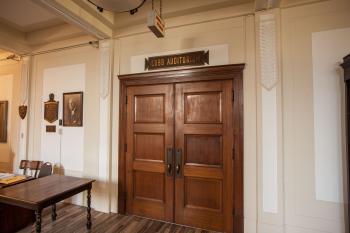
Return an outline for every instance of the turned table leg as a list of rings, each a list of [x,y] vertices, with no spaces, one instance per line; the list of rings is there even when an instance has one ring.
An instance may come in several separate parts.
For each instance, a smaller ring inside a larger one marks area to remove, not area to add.
[[[37,210],[35,211],[36,219],[36,233],[40,233],[41,231],[41,216],[42,210],[40,209],[41,210]]]
[[[56,211],[56,204],[53,204],[52,207],[52,211],[51,215],[52,221],[55,221],[57,216]]]
[[[87,229],[91,229],[92,224],[91,219],[91,189],[90,187],[87,191],[87,223],[86,225]]]

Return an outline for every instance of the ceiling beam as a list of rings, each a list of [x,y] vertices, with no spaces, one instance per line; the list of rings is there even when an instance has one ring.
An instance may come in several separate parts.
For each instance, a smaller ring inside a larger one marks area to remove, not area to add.
[[[113,37],[113,29],[108,25],[107,25],[102,21],[90,13],[85,9],[84,9],[75,2],[71,0],[40,0],[35,2],[45,6],[50,9],[57,14],[63,17],[67,22],[75,25],[79,27],[91,35],[99,39],[104,39]]]
[[[268,9],[278,8],[280,5],[281,0],[255,0],[255,11],[270,10]]]
[[[81,30],[81,29],[69,24],[64,24],[48,28],[27,33],[26,38],[27,42],[31,47],[41,45],[48,44],[54,42],[71,39],[74,38],[86,35],[86,33]]]
[[[91,14],[95,17],[102,21],[103,23],[112,28],[114,27],[114,12],[106,11],[108,10],[103,10],[103,12],[100,12],[95,5],[92,4],[87,1],[77,0],[71,0],[73,1],[82,8]]]

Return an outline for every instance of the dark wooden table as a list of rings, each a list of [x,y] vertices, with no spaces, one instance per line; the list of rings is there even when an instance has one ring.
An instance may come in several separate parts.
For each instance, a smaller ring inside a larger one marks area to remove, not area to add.
[[[35,222],[35,214],[33,210],[30,210],[16,206],[9,205],[2,203],[0,203],[0,232],[3,233],[12,233],[17,231]],[[35,179],[34,177],[27,176],[26,179],[22,180],[9,184],[0,184],[0,189],[5,188]]]
[[[91,191],[94,180],[90,179],[72,177],[60,175],[52,175],[22,183],[9,187],[0,190],[0,203],[19,207],[35,211],[36,221],[36,232],[41,232],[41,214],[43,209],[49,206],[53,206],[52,220],[55,220],[55,204],[63,200],[86,190],[87,192],[87,229],[91,229]]]

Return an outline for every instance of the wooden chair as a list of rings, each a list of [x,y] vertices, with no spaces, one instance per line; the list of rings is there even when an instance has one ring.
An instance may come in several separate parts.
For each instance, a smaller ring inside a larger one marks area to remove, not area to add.
[[[27,171],[30,170],[31,172],[31,176],[35,177],[36,178],[38,174],[38,172],[41,167],[43,163],[42,161],[35,161],[25,160],[21,160],[20,165],[20,169],[23,169],[23,175],[27,175]],[[34,170],[34,176],[32,175],[33,173]]]
[[[42,164],[40,169],[39,174],[37,178],[40,178],[52,175],[53,171],[53,167],[51,163],[49,162],[45,162],[47,163]],[[55,221],[57,217],[56,208],[56,204],[53,204],[52,207],[52,211],[51,215],[52,221]]]
[[[52,175],[53,169],[53,167],[51,163],[47,162],[43,164],[40,169],[39,173],[38,178],[42,178],[43,177]]]

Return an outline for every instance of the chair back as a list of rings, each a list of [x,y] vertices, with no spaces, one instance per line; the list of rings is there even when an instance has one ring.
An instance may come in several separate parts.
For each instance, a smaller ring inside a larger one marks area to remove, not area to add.
[[[34,177],[36,178],[38,174],[38,172],[41,167],[43,163],[42,161],[35,161],[25,160],[21,160],[20,165],[20,169],[23,169],[23,175],[27,175],[27,171],[29,170],[31,171],[31,175]],[[34,176],[33,175],[33,170],[34,172]]]
[[[53,169],[53,167],[51,163],[47,162],[45,163],[41,166],[40,171],[38,177],[38,178],[42,178],[43,177],[52,175]]]
[[[21,160],[20,163],[19,169],[22,169],[23,171],[23,175],[26,175],[27,170],[27,166],[28,160]]]

